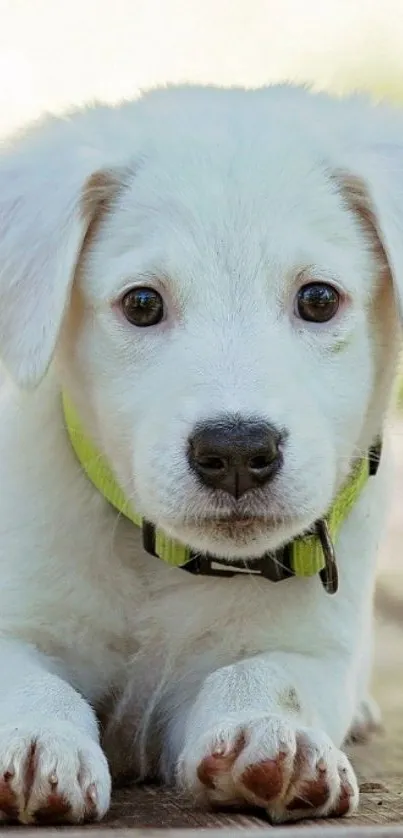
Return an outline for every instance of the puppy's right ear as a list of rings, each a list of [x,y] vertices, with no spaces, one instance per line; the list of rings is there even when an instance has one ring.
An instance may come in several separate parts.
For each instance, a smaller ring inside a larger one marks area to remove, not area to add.
[[[88,141],[82,124],[86,117],[85,113],[69,119],[51,119],[33,129],[2,153],[0,160],[0,358],[16,382],[22,387],[35,387],[44,375],[51,361],[69,299],[77,263],[88,228],[100,208],[113,200],[121,184],[120,176],[112,169],[108,170],[108,161],[96,135]]]

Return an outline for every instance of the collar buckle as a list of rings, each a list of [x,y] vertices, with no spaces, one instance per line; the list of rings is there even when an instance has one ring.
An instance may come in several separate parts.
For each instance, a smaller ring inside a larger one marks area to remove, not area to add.
[[[237,575],[259,576],[274,582],[280,581],[294,575],[290,563],[291,559],[289,544],[275,553],[267,553],[263,557],[254,559],[231,560],[231,562],[208,555],[196,554],[191,554],[190,560],[185,564],[181,568],[196,575],[223,577],[231,578]]]

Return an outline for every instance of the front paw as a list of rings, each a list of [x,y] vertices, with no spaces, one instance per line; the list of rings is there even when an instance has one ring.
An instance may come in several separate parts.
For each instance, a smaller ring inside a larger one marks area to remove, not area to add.
[[[247,723],[225,722],[196,743],[187,745],[179,760],[177,772],[178,782],[200,801],[225,805],[250,805],[264,808],[274,822],[282,822],[304,818],[347,815],[355,811],[358,804],[358,785],[352,768],[345,754],[335,747],[326,734],[314,729],[298,727],[290,721],[276,716],[266,716]]]
[[[28,718],[25,723],[0,727],[0,820],[11,820],[23,823],[74,823],[100,819],[108,809],[110,797],[110,777],[106,759],[99,745],[86,735],[67,722],[29,723]]]

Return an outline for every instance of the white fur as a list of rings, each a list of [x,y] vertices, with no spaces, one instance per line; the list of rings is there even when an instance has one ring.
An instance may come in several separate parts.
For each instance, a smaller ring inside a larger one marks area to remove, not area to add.
[[[0,773],[10,771],[20,821],[30,821],[49,801],[49,776],[56,776],[72,820],[105,813],[109,798],[109,776],[99,743],[95,711],[108,717],[105,745],[114,770],[175,779],[194,794],[225,802],[257,802],[279,821],[295,817],[286,804],[304,789],[322,758],[328,771],[329,801],[306,814],[319,816],[333,810],[345,775],[351,787],[350,810],[357,805],[357,786],[350,764],[339,749],[367,693],[375,558],[386,502],[387,456],[344,525],[337,545],[341,584],[338,596],[326,596],[317,578],[271,582],[250,577],[223,579],[196,578],[142,552],[139,532],[100,497],[76,462],[64,426],[59,393],[67,389],[88,432],[109,460],[136,508],[174,537],[220,556],[256,556],[296,535],[325,513],[358,453],[364,452],[382,430],[399,343],[394,296],[403,293],[403,120],[360,99],[343,102],[287,87],[248,91],[188,88],[153,91],[141,100],[114,108],[96,106],[62,119],[48,119],[6,148],[0,161],[0,354],[10,375],[1,392],[0,611]],[[187,467],[185,444],[196,423],[224,412],[258,417],[288,429],[283,468],[270,487],[237,503],[201,488]],[[295,318],[293,301],[300,282],[323,277],[343,288],[349,302],[334,322],[314,327]],[[270,803],[251,797],[240,779],[245,767],[276,757],[283,747],[286,782],[290,782],[297,747],[305,756],[290,788]],[[156,328],[138,329],[125,323],[116,304],[126,289],[149,282],[164,294],[168,317]],[[374,255],[373,241],[341,194],[341,180],[346,174],[363,182],[395,288]],[[225,755],[243,736],[246,746],[210,792],[198,780],[197,765],[219,745]],[[267,513],[271,517],[251,533],[218,531],[211,519],[219,515]],[[34,777],[28,794],[23,765],[35,741]],[[100,187],[87,180],[100,171],[106,173]]]

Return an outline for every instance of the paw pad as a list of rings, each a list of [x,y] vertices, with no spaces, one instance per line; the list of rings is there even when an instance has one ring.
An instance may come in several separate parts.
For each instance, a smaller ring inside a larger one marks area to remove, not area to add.
[[[330,795],[330,790],[328,782],[326,778],[321,772],[320,776],[315,780],[307,784],[301,788],[298,794],[292,801],[288,803],[287,808],[289,811],[310,809],[311,808],[318,808],[325,805]]]
[[[266,761],[248,766],[241,776],[241,784],[257,798],[262,801],[268,802],[276,798],[281,793],[284,783],[283,760],[281,755],[276,759]]]

